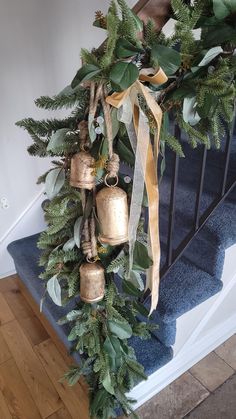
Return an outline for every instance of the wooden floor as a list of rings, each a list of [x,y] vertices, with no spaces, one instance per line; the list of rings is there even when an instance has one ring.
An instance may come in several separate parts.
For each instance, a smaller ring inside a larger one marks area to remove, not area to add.
[[[49,328],[42,317],[43,325],[36,315],[37,311],[35,307],[31,308],[32,302],[23,289],[18,288],[16,275],[0,280],[0,419],[89,419],[87,391],[83,382],[73,387],[69,387],[66,382],[59,381],[68,368],[72,361],[55,335],[50,331],[50,338],[47,332]],[[200,419],[204,417],[208,419],[236,418],[236,400],[235,396],[236,380],[236,334],[226,342],[138,409],[139,419],[180,419],[187,418]]]
[[[42,418],[59,419],[88,419],[88,402],[85,384],[82,383],[70,388],[66,382],[60,382],[59,380],[67,370],[72,361],[68,356],[62,354],[54,343],[22,294],[17,285],[17,276],[14,275],[0,281],[0,419],[38,419]]]

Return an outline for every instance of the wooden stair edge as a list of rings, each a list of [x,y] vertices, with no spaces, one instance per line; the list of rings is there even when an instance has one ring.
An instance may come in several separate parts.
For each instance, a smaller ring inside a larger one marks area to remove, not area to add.
[[[134,6],[132,9],[134,13],[135,13],[145,22],[150,18],[154,20],[156,27],[157,30],[161,30],[161,29],[170,17],[171,4],[171,0],[139,0]]]
[[[38,305],[24,284],[18,276],[17,280],[17,284],[19,288],[20,291],[32,309],[34,313],[46,330],[48,334],[52,340],[63,357],[67,359],[67,361],[71,363],[71,362],[75,363],[75,362],[72,357],[68,354],[68,351],[64,344],[61,340],[58,335],[55,331],[53,327],[47,319],[43,313],[41,313]]]

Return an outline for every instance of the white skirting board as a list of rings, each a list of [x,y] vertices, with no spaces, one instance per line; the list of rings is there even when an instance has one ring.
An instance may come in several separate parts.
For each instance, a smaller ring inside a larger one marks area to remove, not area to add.
[[[142,382],[133,389],[128,395],[138,401],[134,407],[137,408],[157,394],[168,385],[221,344],[236,332],[236,309],[235,305],[236,297],[236,245],[235,245],[226,250],[225,260],[222,279],[224,285],[221,292],[182,316],[177,321],[177,331],[176,342],[173,348],[174,352],[174,357],[170,362],[150,376],[147,381]]]
[[[31,202],[20,215],[16,221],[12,225],[10,229],[0,239],[0,278],[3,278],[15,273],[14,263],[11,257],[7,251],[7,245],[11,242],[18,239],[28,236],[43,230],[45,228],[45,224],[43,215],[43,211],[41,207],[41,203],[46,199],[42,191],[31,201]]]

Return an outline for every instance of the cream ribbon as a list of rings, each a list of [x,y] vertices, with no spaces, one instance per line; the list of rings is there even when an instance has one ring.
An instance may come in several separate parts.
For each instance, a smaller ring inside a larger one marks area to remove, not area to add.
[[[130,212],[129,229],[130,259],[130,269],[132,268],[133,262],[133,249],[136,238],[136,233],[141,212],[144,184],[145,183],[147,192],[149,208],[149,232],[151,253],[153,264],[149,269],[147,273],[147,281],[146,288],[151,289],[151,302],[150,315],[157,305],[159,294],[160,266],[160,250],[159,227],[159,192],[158,185],[157,164],[159,148],[159,141],[162,118],[162,111],[147,87],[142,84],[141,81],[147,81],[153,84],[159,85],[165,83],[168,79],[161,67],[156,74],[150,76],[150,69],[145,69],[140,72],[139,80],[135,81],[129,88],[121,92],[116,92],[106,98],[107,103],[119,109],[118,118],[125,123],[131,144],[136,156]],[[148,121],[144,113],[140,108],[138,101],[138,95],[142,96],[153,115],[157,124],[157,130],[154,136],[154,147],[152,148]]]

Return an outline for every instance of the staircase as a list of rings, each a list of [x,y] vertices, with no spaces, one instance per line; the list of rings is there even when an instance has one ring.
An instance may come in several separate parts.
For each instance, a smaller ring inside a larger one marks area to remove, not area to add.
[[[143,341],[132,338],[130,343],[134,347],[139,362],[145,366],[145,371],[150,378],[156,375],[155,388],[158,388],[158,371],[173,359],[173,350],[178,333],[188,335],[192,333],[203,317],[201,308],[207,300],[208,307],[207,311],[211,309],[211,302],[213,297],[222,290],[223,285],[222,278],[225,256],[228,248],[234,251],[231,255],[236,259],[236,251],[234,245],[236,241],[236,213],[235,209],[236,193],[234,189],[224,202],[220,205],[201,231],[194,239],[184,254],[175,264],[162,280],[160,287],[160,298],[157,310],[153,314],[151,320],[159,325],[159,329],[153,333],[151,340]],[[183,143],[186,158],[180,161],[176,200],[175,221],[175,227],[173,239],[174,246],[178,245],[192,225],[194,212],[194,204],[196,199],[195,184],[198,177],[201,164],[201,150],[192,150],[187,143]],[[21,279],[38,306],[44,293],[44,283],[38,279],[40,269],[37,264],[40,254],[36,245],[38,238],[38,234],[12,242],[8,249],[14,260],[17,271]],[[203,194],[201,202],[201,213],[210,204],[219,190],[223,168],[224,142],[221,151],[211,150],[208,154]],[[162,256],[163,264],[165,260],[168,223],[168,212],[172,174],[173,152],[168,152],[166,158],[167,167],[160,188],[160,221]],[[56,322],[68,311],[70,307],[62,308],[57,306],[46,296],[43,306],[43,313],[66,347],[70,350],[70,344],[67,339],[68,331],[66,325],[60,327]],[[228,182],[236,178],[235,164],[236,158],[236,146],[234,145],[232,150],[229,168]],[[190,313],[192,319],[183,331],[181,325],[181,319]],[[148,386],[148,382],[137,386],[139,394]],[[79,363],[79,354],[74,354],[75,360]],[[197,310],[197,306],[201,307],[195,316],[193,309]],[[183,349],[180,344],[177,352]],[[142,400],[138,396],[139,406]],[[236,273],[236,266],[231,274]],[[149,392],[146,399],[153,394]]]
[[[146,373],[149,377],[148,381],[137,385],[130,395],[138,400],[137,407],[150,398],[232,334],[236,332],[236,322],[235,313],[231,310],[236,294],[236,212],[235,208],[236,198],[236,187],[217,208],[200,231],[194,238],[184,253],[161,280],[159,304],[150,321],[159,324],[159,329],[152,333],[152,338],[146,342],[132,337],[130,343],[134,348],[139,362],[144,365]],[[202,161],[202,149],[192,150],[183,138],[183,147],[187,159],[180,159],[176,194],[173,243],[174,250],[181,243],[193,226],[197,188]],[[8,249],[15,262],[16,269],[22,281],[39,307],[44,292],[44,283],[38,279],[40,269],[37,264],[40,254],[36,245],[38,238],[38,234],[10,243]],[[221,151],[212,150],[207,153],[206,169],[204,179],[204,185],[199,210],[201,215],[220,193],[225,163],[225,144],[223,140]],[[160,231],[162,254],[162,267],[165,263],[168,246],[169,212],[173,174],[174,154],[167,151],[166,160],[166,170],[160,185]],[[68,330],[66,325],[59,326],[57,322],[70,309],[58,307],[46,296],[43,306],[43,313],[66,347],[70,350],[70,343],[67,339]],[[227,185],[236,179],[236,137],[234,137],[229,166]],[[158,2],[140,0],[135,8],[143,18],[150,13],[153,4]],[[226,304],[230,312],[226,329],[222,329],[220,317],[225,311]],[[169,1],[162,0],[164,13],[157,25],[162,25],[166,17]],[[79,363],[79,355],[75,353],[74,358]],[[72,308],[75,302],[70,302]],[[147,308],[150,302],[145,302]]]

